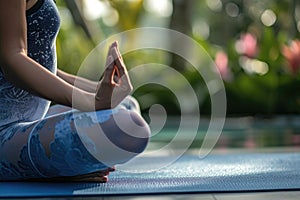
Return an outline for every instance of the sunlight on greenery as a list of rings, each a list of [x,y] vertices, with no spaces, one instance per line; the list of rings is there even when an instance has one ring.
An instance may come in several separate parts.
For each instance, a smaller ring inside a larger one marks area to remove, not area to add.
[[[62,20],[61,28],[57,42],[58,64],[61,69],[76,74],[81,64],[92,49],[98,44],[114,34],[140,27],[161,27],[174,29],[190,36],[202,46],[216,62],[217,67],[224,81],[228,103],[228,115],[247,115],[300,114],[300,77],[299,73],[300,65],[300,44],[299,40],[300,22],[300,2],[296,0],[271,1],[263,0],[242,1],[220,0],[211,0],[201,1],[191,0],[187,1],[157,0],[76,0],[77,4],[92,36],[88,36],[82,28],[74,23],[73,17],[64,0],[57,0]],[[201,76],[194,74],[190,69],[189,64],[165,52],[148,50],[144,51],[131,52],[123,56],[129,69],[135,66],[150,62],[170,65],[181,72],[189,81],[198,94],[201,112],[209,114],[210,100]],[[176,101],[165,89],[153,86],[148,86],[138,90],[134,95],[139,99],[149,99],[147,104],[157,101],[164,102],[171,112],[178,115],[178,109]],[[103,57],[99,57],[92,68],[86,72],[86,76],[92,79],[96,79],[95,73],[104,63]],[[129,39],[134,43],[135,37]],[[179,69],[177,65],[181,65]]]

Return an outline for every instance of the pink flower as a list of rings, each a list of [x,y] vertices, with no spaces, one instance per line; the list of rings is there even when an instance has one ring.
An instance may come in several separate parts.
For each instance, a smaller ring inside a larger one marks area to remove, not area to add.
[[[252,149],[256,147],[257,147],[257,145],[255,141],[255,138],[252,136],[248,137],[244,142],[244,147],[249,148],[247,149]]]
[[[288,46],[284,45],[282,48],[282,53],[286,59],[288,63],[288,65],[287,66],[293,75],[297,74],[298,70],[299,72],[300,64],[300,41],[298,40],[293,40]]]
[[[258,50],[257,45],[257,37],[250,33],[244,33],[246,34],[242,34],[240,38],[236,43],[236,49],[238,53],[248,57],[250,58],[254,58],[257,54]]]
[[[223,80],[228,81],[232,80],[232,74],[229,68],[228,67],[228,59],[227,54],[223,51],[218,51],[216,54],[215,59],[215,63],[218,70]]]

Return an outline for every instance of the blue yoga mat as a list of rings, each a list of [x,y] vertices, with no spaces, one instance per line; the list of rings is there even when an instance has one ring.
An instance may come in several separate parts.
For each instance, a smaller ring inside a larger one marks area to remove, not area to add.
[[[300,189],[300,153],[270,153],[267,154],[210,155],[203,159],[200,159],[196,156],[185,155],[171,165],[158,171],[150,173],[132,173],[117,171],[110,174],[108,183],[45,183],[37,182],[0,182],[0,197],[49,197],[97,195],[122,195],[127,194],[131,195],[169,193],[192,193],[215,192],[239,192],[262,191],[289,190],[295,190]],[[164,157],[150,158],[144,157],[140,167],[150,166],[153,164],[161,161]],[[138,165],[135,169],[139,169]]]

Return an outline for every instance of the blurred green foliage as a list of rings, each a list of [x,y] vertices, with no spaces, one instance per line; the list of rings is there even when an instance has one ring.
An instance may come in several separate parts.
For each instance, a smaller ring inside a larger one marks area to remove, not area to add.
[[[58,36],[56,45],[58,58],[58,67],[63,70],[67,72],[72,74],[76,74],[81,64],[90,51],[95,47],[91,40],[86,36],[81,28],[75,25],[71,16],[70,11],[66,7],[64,1],[58,0],[57,3],[60,12],[61,18],[61,28]]]
[[[229,115],[267,115],[271,116],[275,114],[300,114],[300,77],[299,72],[293,73],[289,70],[287,58],[282,53],[282,47],[299,38],[300,22],[300,3],[296,0],[278,0],[274,1],[264,0],[253,0],[249,1],[235,0],[208,0],[204,1],[188,0],[192,2],[187,17],[189,21],[184,23],[191,24],[190,30],[186,33],[201,45],[214,60],[217,52],[222,51],[228,56],[227,70],[232,74],[230,79],[224,80],[227,96],[227,109]],[[66,8],[63,0],[59,0],[58,4],[62,19],[62,27],[57,40],[58,62],[60,68],[68,72],[75,74],[86,57],[96,44],[104,40],[108,37],[119,32],[139,27],[156,26],[168,28],[171,20],[171,15],[166,16],[150,8],[148,4],[170,3],[165,5],[173,6],[180,1],[183,5],[185,1],[164,0],[160,1],[152,0],[99,0],[105,8],[118,13],[116,23],[107,23],[107,16],[102,15],[95,19],[87,19],[87,23],[93,29],[97,39],[92,40],[86,36],[80,27],[74,25],[70,14]],[[164,105],[167,111],[173,114],[179,114],[178,102],[167,88],[152,85],[148,85],[137,90],[133,95],[140,101],[149,100],[148,104],[142,104],[142,109],[146,111],[152,103],[160,103]],[[205,85],[201,76],[191,70],[189,64],[185,62],[187,66],[186,70],[181,72],[191,84],[199,98],[201,114],[210,114],[210,99]],[[166,64],[170,63],[170,56],[164,52],[147,50],[143,52],[133,52],[123,55],[128,68],[149,62]],[[244,33],[255,36],[257,52],[250,56],[238,51],[238,42]],[[176,7],[180,13],[180,5]],[[298,64],[300,69],[300,61]]]

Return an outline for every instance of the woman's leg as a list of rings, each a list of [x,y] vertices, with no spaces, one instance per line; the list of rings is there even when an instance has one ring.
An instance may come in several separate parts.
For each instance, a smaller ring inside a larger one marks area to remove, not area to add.
[[[125,162],[144,150],[147,144],[150,131],[147,125],[141,117],[134,111],[122,109],[99,111],[95,113],[68,112],[54,115],[37,122],[31,123],[16,124],[1,131],[0,162],[0,179],[5,180],[36,178],[43,178],[67,176],[75,176],[85,174],[93,173],[100,170],[106,170],[113,165]]]
[[[57,104],[52,106],[51,106],[48,111],[45,117],[49,117],[54,115],[61,114],[68,111],[73,110],[71,109],[73,108],[69,107],[63,105]]]

